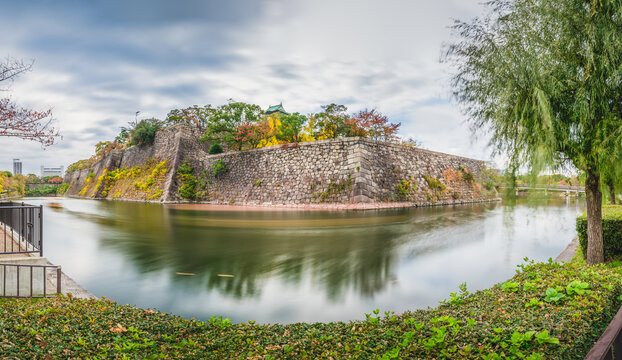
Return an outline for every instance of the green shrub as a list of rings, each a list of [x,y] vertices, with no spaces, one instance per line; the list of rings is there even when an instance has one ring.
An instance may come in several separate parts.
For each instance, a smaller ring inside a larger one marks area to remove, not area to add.
[[[212,170],[212,174],[216,177],[227,172],[228,168],[222,159],[219,159],[211,165]]]
[[[162,122],[157,119],[144,119],[139,122],[134,129],[130,131],[131,140],[130,141],[130,145],[149,145],[154,143],[156,133],[162,126]]]
[[[441,192],[443,192],[446,190],[446,186],[437,178],[427,175],[423,175],[423,176],[427,183],[430,189]]]
[[[43,196],[47,195],[56,194],[58,190],[57,191],[58,187],[54,186],[45,185],[38,188],[36,188],[25,191],[25,196]]]
[[[604,255],[606,261],[618,255],[622,254],[622,205],[603,205],[602,210],[602,221],[603,241]],[[584,254],[587,254],[587,219],[586,212],[577,218],[576,225],[579,241]]]
[[[187,160],[177,169],[177,177],[181,184],[178,190],[180,196],[186,199],[195,199],[196,195],[196,191],[197,179],[193,174],[194,169]]]
[[[322,358],[346,359],[350,358],[371,359],[542,359],[552,360],[583,359],[594,343],[600,336],[620,306],[619,296],[622,292],[620,269],[602,265],[586,267],[576,263],[560,265],[556,263],[520,265],[521,271],[507,282],[470,294],[464,285],[438,308],[396,314],[378,309],[368,312],[361,320],[344,322],[258,325],[253,321],[236,324],[225,318],[213,316],[205,321],[183,318],[98,299],[84,300],[62,296],[44,299],[0,299],[3,327],[14,330],[3,333],[3,341],[2,356],[8,358],[183,358],[318,359]],[[36,336],[45,340],[45,347],[33,340]],[[85,320],[93,324],[85,327]]]
[[[396,183],[394,189],[395,195],[397,200],[404,201],[408,201],[412,200],[413,193],[417,190],[418,186],[417,181],[412,179],[408,180],[402,179]]]
[[[209,150],[209,154],[218,154],[223,153],[224,150],[223,149],[221,145],[217,143],[213,144],[212,144]]]

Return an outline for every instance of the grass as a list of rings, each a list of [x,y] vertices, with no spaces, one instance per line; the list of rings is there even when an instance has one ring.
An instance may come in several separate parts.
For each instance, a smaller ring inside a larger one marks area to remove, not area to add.
[[[622,284],[619,261],[609,265],[586,267],[578,259],[569,264],[544,263],[536,264],[530,262],[520,266],[514,278],[485,290],[470,294],[465,285],[436,308],[396,314],[375,310],[365,315],[365,320],[346,322],[282,325],[233,324],[227,319],[213,317],[208,321],[189,320],[155,311],[117,304],[109,300],[81,300],[69,297],[45,299],[0,299],[0,348],[5,358],[116,358],[123,359],[146,358],[283,359],[400,358],[434,359],[568,359],[583,358],[608,324],[621,303]]]

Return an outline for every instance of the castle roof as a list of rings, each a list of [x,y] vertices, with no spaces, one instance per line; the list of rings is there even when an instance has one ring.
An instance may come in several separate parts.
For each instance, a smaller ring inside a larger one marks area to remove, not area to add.
[[[279,112],[280,113],[287,115],[290,115],[284,109],[282,103],[278,104],[280,105],[269,106],[269,107],[265,112],[266,115],[268,115]]]

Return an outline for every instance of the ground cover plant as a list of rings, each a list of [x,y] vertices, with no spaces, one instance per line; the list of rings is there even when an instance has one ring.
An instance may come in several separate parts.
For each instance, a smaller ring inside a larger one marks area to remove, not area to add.
[[[602,222],[603,240],[604,256],[606,260],[621,256],[622,254],[622,205],[604,205],[602,208]],[[577,218],[576,224],[580,245],[584,254],[586,253],[588,241],[588,230],[586,213],[584,213]]]
[[[340,358],[381,359],[406,358],[429,359],[582,359],[608,324],[621,303],[622,283],[619,267],[602,265],[587,267],[579,262],[566,264],[530,262],[520,266],[513,278],[489,289],[470,294],[464,284],[437,308],[397,314],[372,310],[358,321],[329,323],[301,323],[286,325],[258,325],[253,322],[233,324],[227,319],[213,317],[208,321],[189,320],[155,311],[117,304],[109,300],[81,300],[65,296],[48,299],[0,299],[0,348],[5,358],[132,358],[297,359]]]

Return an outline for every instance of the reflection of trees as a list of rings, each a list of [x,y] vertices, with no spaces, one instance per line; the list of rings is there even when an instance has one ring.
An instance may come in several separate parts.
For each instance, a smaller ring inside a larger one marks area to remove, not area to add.
[[[282,281],[296,285],[310,280],[313,288],[323,290],[329,298],[336,301],[342,299],[346,293],[353,290],[367,296],[372,296],[385,288],[392,278],[391,271],[397,264],[397,248],[402,243],[399,239],[404,228],[398,224],[389,225],[338,227],[304,227],[305,221],[321,219],[349,218],[359,216],[378,217],[374,212],[356,214],[343,212],[333,213],[303,212],[277,213],[262,212],[254,213],[229,213],[225,214],[184,211],[162,211],[162,207],[141,208],[146,204],[117,203],[114,208],[106,208],[107,215],[113,219],[102,223],[119,231],[105,232],[101,240],[104,246],[115,249],[131,260],[141,272],[158,271],[167,267],[179,286],[205,287],[239,298],[259,295],[264,282],[271,277],[279,277]],[[302,226],[285,229],[228,228],[211,226],[210,221],[227,219],[242,226],[251,219],[263,219],[269,221],[286,219]],[[183,277],[174,275],[175,272],[195,273],[196,276]],[[221,278],[217,274],[231,274],[233,278]]]

